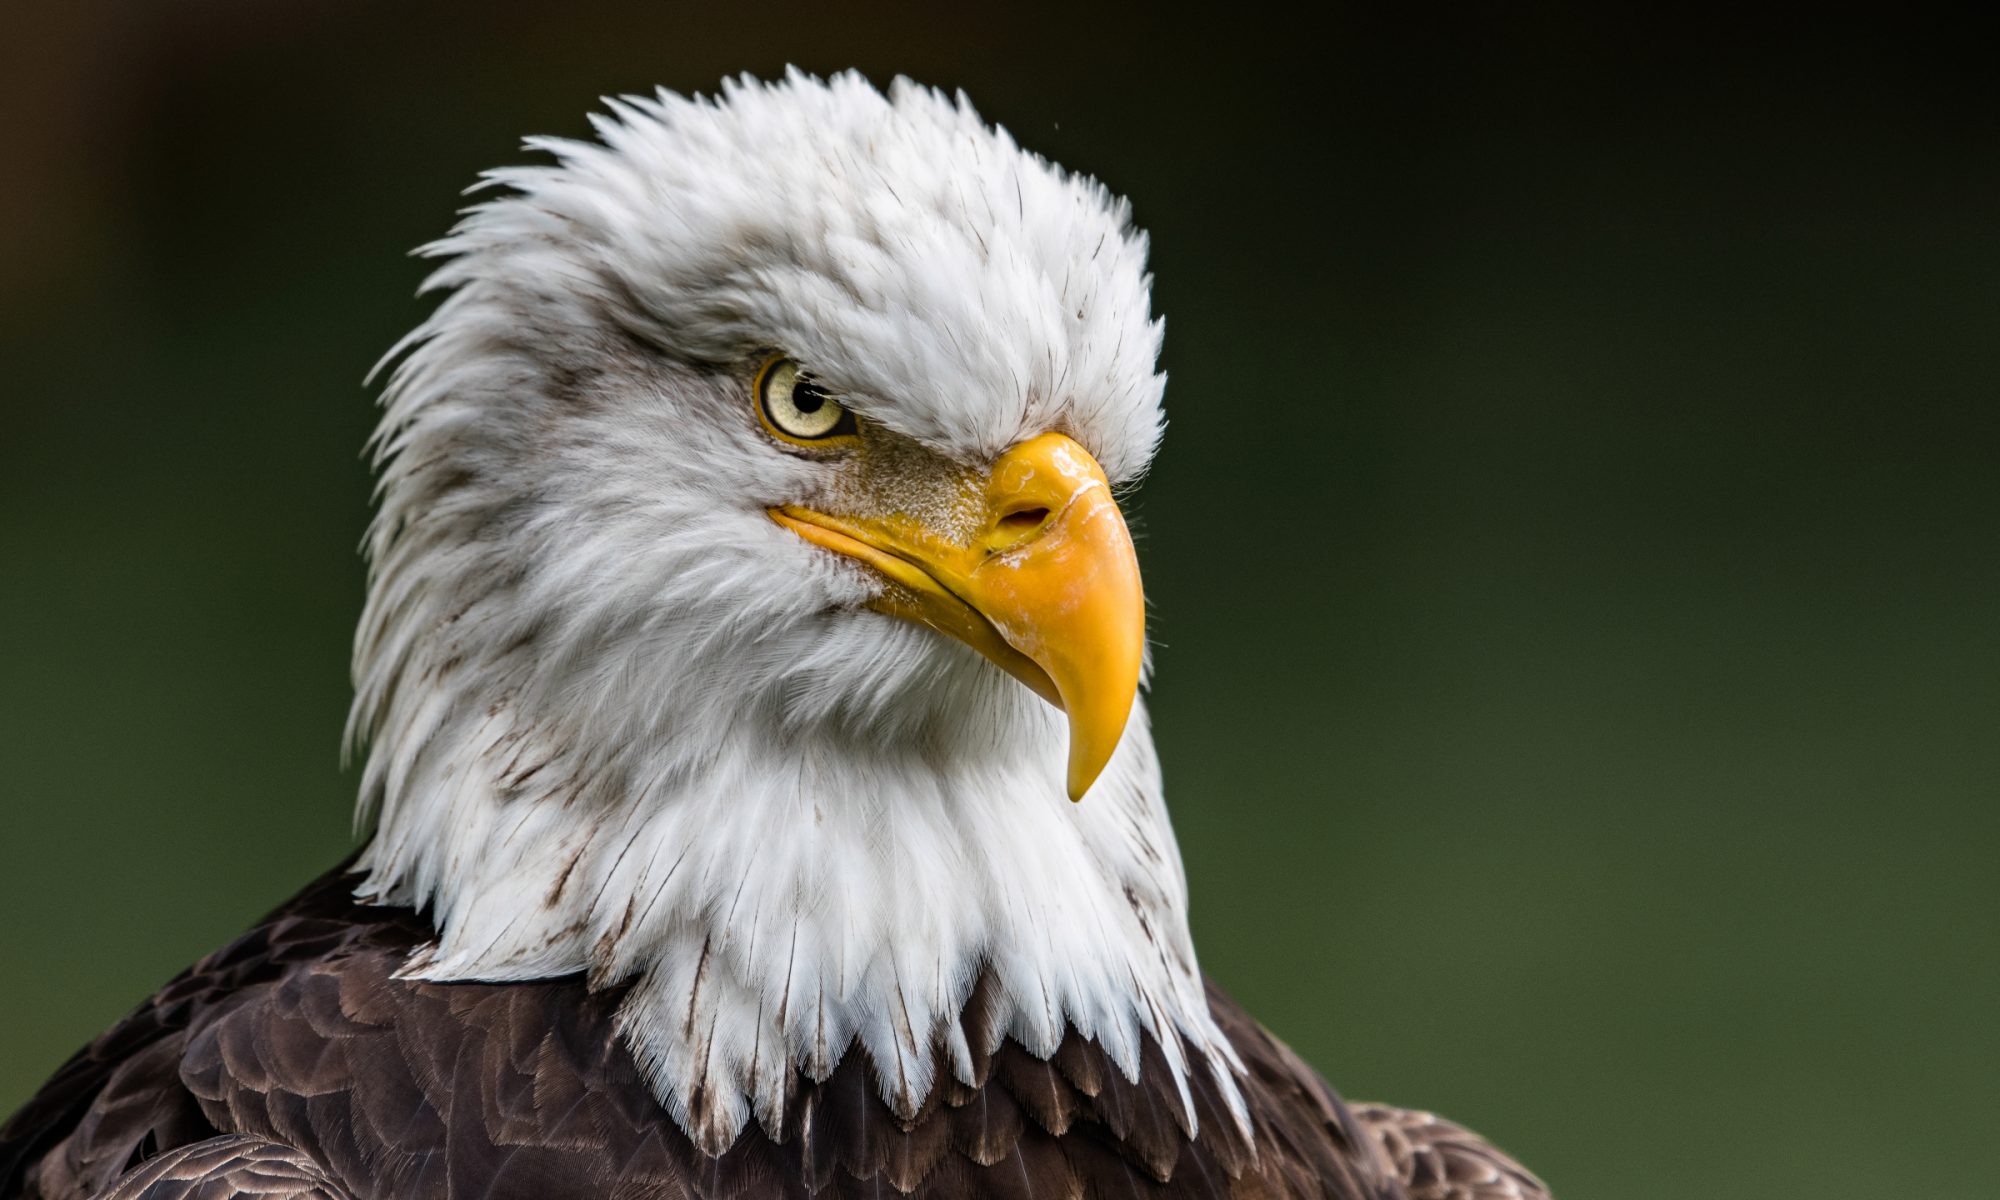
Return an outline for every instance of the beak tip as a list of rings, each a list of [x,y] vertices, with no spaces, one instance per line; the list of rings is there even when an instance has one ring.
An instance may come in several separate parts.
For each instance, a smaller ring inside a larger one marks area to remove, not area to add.
[[[1093,747],[1085,753],[1073,754],[1066,773],[1066,792],[1072,803],[1080,803],[1101,776],[1113,754],[1099,747]],[[1072,738],[1079,734],[1073,727]]]

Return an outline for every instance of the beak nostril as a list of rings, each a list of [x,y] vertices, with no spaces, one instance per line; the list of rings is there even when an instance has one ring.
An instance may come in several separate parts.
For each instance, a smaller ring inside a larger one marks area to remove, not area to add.
[[[1049,515],[1049,509],[1045,507],[1033,507],[1010,512],[1001,517],[997,523],[998,528],[1003,531],[1017,533],[1026,532],[1037,528],[1045,522]]]

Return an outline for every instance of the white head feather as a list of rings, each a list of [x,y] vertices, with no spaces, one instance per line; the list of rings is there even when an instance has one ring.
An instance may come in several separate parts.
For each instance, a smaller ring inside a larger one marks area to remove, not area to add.
[[[776,1128],[792,1068],[823,1078],[858,1039],[890,1104],[909,1114],[930,1092],[936,1052],[962,1077],[972,1069],[959,1014],[982,971],[999,987],[998,1029],[1045,1057],[1072,1026],[1134,1074],[1143,1035],[1158,1040],[1184,1092],[1187,1069],[1212,1069],[1233,1097],[1234,1056],[1210,1019],[1185,920],[1185,887],[1142,706],[1087,800],[1066,799],[1061,714],[961,644],[861,607],[881,581],[771,523],[765,509],[825,492],[831,467],[777,447],[752,414],[749,377],[765,354],[788,353],[861,414],[942,460],[978,465],[1025,437],[1058,429],[1086,446],[1116,484],[1133,482],[1149,463],[1162,423],[1144,239],[1106,189],[1025,152],[959,101],[899,80],[886,97],[853,74],[823,82],[794,73],[781,82],[726,84],[719,99],[625,98],[597,126],[603,144],[537,140],[554,165],[490,172],[499,189],[425,253],[445,260],[426,285],[450,294],[411,337],[385,391],[369,598],[357,638],[352,736],[369,744],[361,803],[378,827],[364,858],[364,897],[431,909],[439,940],[410,970],[428,980],[515,980],[586,971],[595,983],[630,983],[621,1029],[670,1113],[709,1149],[728,1146],[751,1115]]]

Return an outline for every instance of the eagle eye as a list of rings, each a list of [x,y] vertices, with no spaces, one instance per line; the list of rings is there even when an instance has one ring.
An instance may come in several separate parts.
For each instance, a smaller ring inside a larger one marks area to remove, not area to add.
[[[768,429],[782,439],[796,443],[814,444],[857,433],[856,421],[852,412],[833,398],[788,358],[778,357],[767,362],[759,371],[755,387],[759,412]]]

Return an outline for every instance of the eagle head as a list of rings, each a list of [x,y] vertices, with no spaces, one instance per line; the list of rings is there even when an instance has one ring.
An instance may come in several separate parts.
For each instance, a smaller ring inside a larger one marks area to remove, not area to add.
[[[914,1112],[940,1071],[972,1071],[963,1007],[983,979],[996,1010],[978,1024],[1047,1055],[1068,1029],[1096,1039],[1129,1074],[1150,1038],[1172,1066],[1228,1053],[1209,1021],[1185,925],[1185,893],[1138,692],[1145,630],[1137,560],[1114,493],[1144,473],[1161,433],[1160,323],[1150,312],[1145,239],[1107,189],[1026,152],[957,99],[898,80],[885,96],[855,74],[822,81],[794,73],[775,83],[731,82],[713,99],[661,95],[610,101],[595,142],[531,140],[550,162],[494,171],[451,234],[426,248],[441,303],[394,353],[375,444],[380,483],[350,735],[367,746],[362,812],[373,821],[364,896],[430,908],[439,938],[408,970],[431,979],[523,979],[575,971],[626,991],[622,1027],[668,1109],[708,1146],[726,1146],[751,1114],[775,1124],[794,1072],[821,1079],[852,1049],[870,1055],[886,1101]]]

